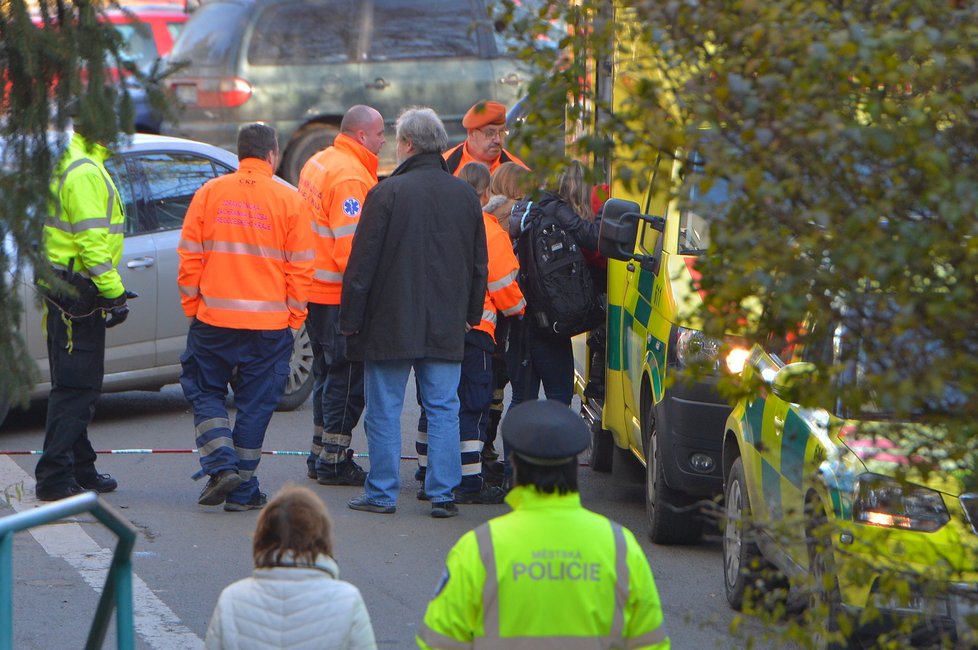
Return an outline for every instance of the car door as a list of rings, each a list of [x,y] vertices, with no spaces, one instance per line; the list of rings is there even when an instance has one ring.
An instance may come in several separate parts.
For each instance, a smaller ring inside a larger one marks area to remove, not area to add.
[[[158,271],[155,246],[151,230],[147,230],[137,208],[134,169],[126,155],[120,155],[106,161],[106,166],[119,192],[125,215],[125,227],[123,253],[118,269],[124,286],[129,291],[135,292],[140,297],[130,300],[130,313],[125,323],[107,330],[106,337],[105,372],[109,374],[146,369],[154,366],[157,311],[155,298],[158,282]]]
[[[497,98],[498,92],[494,85],[492,64],[489,56],[493,49],[485,14],[477,15],[474,2],[453,0],[373,0],[372,11],[366,18],[361,39],[365,49],[361,55],[360,78],[365,91],[365,103],[376,108],[390,121],[406,106],[421,105],[432,107],[443,121],[451,143],[461,142],[467,136],[460,119],[476,101]]]
[[[230,160],[219,161],[203,154],[187,150],[141,152],[133,155],[132,162],[139,166],[143,197],[138,207],[142,222],[151,233],[158,274],[158,283],[153,293],[158,312],[155,337],[155,363],[157,367],[179,367],[179,357],[185,347],[188,322],[180,306],[180,298],[177,286],[177,273],[179,262],[177,252],[183,221],[193,195],[206,182],[230,172],[235,168]]]
[[[783,432],[784,414],[788,406],[770,391],[765,382],[760,386],[756,395],[746,398],[743,425],[743,444],[742,452],[745,474],[748,478],[749,493],[754,517],[758,523],[777,522],[781,512],[780,467],[780,442]],[[784,365],[779,359],[758,347],[752,352],[750,372],[768,382],[772,380],[778,369]]]

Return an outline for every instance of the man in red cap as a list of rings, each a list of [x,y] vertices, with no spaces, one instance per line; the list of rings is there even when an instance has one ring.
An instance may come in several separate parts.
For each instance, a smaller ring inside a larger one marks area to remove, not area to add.
[[[467,130],[467,137],[464,142],[445,152],[444,156],[450,172],[457,176],[460,170],[469,162],[478,162],[488,166],[491,174],[498,166],[505,162],[513,162],[527,168],[526,164],[503,147],[508,131],[506,127],[506,107],[497,101],[485,100],[477,103],[469,109],[463,117],[462,124]]]

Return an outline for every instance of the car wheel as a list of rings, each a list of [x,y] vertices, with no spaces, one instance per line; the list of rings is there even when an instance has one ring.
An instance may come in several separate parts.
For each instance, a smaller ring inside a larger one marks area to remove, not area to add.
[[[824,505],[817,498],[807,505],[808,512],[806,534],[810,576],[812,583],[809,595],[808,616],[815,648],[822,650],[853,650],[863,647],[854,636],[853,621],[846,616],[842,607],[830,534],[827,528],[828,519]]]
[[[276,410],[281,411],[288,411],[297,409],[308,399],[313,387],[313,359],[312,344],[304,324],[296,336],[294,341],[289,373],[286,383],[285,391],[279,401]]]
[[[667,486],[664,477],[661,455],[658,448],[659,438],[655,428],[654,407],[650,406],[643,424],[647,428],[646,445],[646,502],[650,538],[654,543],[666,545],[696,543],[702,535],[703,524],[693,499]]]
[[[589,465],[594,472],[607,473],[612,471],[615,444],[611,432],[603,428],[600,422],[594,422],[591,426],[591,435]]]
[[[725,513],[722,545],[723,549],[724,581],[727,600],[732,608],[738,611],[743,611],[746,590],[762,580],[764,563],[755,540],[751,507],[745,479],[742,459],[738,457],[731,466],[725,488],[724,495]]]
[[[11,404],[10,399],[0,392],[0,425],[2,425],[5,419],[9,412]]]
[[[295,185],[298,183],[300,173],[307,160],[317,152],[332,144],[338,132],[337,126],[317,123],[308,125],[299,130],[293,137],[287,148],[280,172],[283,178]]]

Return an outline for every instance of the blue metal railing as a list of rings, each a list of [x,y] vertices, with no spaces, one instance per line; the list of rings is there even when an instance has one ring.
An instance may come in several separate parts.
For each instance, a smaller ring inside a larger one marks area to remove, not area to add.
[[[134,628],[131,554],[138,532],[119,512],[93,492],[85,493],[0,519],[0,650],[13,650],[13,537],[16,532],[89,511],[118,537],[119,541],[116,547],[86,644],[86,650],[101,648],[115,606],[118,649],[129,650],[134,649]]]

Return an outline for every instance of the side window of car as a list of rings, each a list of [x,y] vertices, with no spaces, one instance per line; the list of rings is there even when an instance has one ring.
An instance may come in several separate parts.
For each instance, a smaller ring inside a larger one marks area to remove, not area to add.
[[[375,2],[369,37],[368,59],[376,61],[406,59],[480,57],[479,35],[481,30],[477,29],[477,17],[471,9],[471,3],[462,3],[455,0],[392,0],[385,2]]]
[[[124,236],[138,234],[143,231],[140,225],[135,203],[132,180],[132,175],[129,170],[125,158],[119,157],[112,157],[105,162],[105,166],[111,177],[120,197],[125,218],[125,227]]]
[[[354,58],[359,30],[360,3],[354,0],[331,0],[323,3],[287,3],[273,4],[262,11],[256,20],[253,34],[248,45],[248,62],[252,65],[311,65],[349,62]]]
[[[147,200],[140,205],[141,223],[150,231],[181,229],[189,205],[196,191],[209,180],[223,175],[233,170],[204,156],[188,153],[151,153],[139,155],[139,160],[147,185]]]

